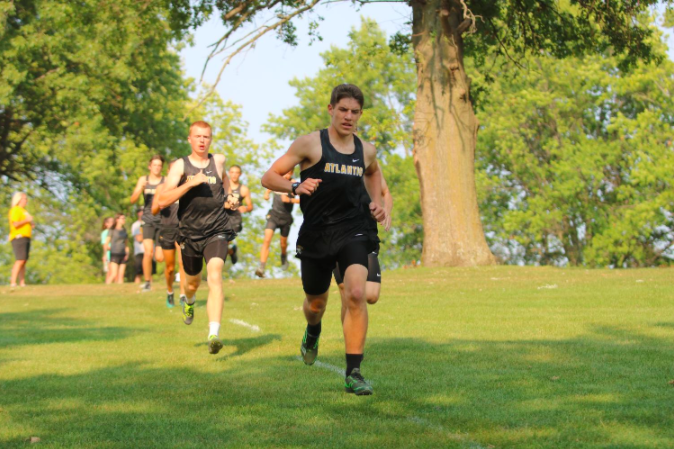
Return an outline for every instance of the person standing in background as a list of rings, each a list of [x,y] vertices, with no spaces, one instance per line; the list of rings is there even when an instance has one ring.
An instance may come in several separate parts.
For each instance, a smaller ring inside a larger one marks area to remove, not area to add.
[[[142,229],[142,221],[143,209],[139,208],[137,212],[137,220],[133,223],[131,228],[134,248],[135,268],[134,276],[135,275],[134,281],[136,284],[140,284],[143,273],[143,263],[144,251]]]
[[[128,235],[125,226],[125,214],[118,213],[115,217],[113,227],[110,231],[106,239],[106,246],[110,249],[111,255],[109,272],[107,278],[106,283],[123,283],[126,265],[128,260],[129,252],[129,248],[127,243]]]
[[[110,254],[109,247],[106,246],[106,240],[110,230],[114,224],[114,217],[108,217],[104,219],[102,228],[101,237],[101,244],[103,248],[103,254],[102,258],[103,266],[103,271],[107,279],[108,268],[109,270]]]
[[[12,269],[11,276],[10,287],[17,287],[17,281],[19,286],[25,287],[25,269],[27,261],[29,257],[32,232],[33,227],[35,226],[33,218],[25,209],[28,200],[25,192],[18,192],[13,195],[11,203],[11,208],[9,212],[9,221],[10,231],[9,238],[12,245],[15,257],[15,262]]]

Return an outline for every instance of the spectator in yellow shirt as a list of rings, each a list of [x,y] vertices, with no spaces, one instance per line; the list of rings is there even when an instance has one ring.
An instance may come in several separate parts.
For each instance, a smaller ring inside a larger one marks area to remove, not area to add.
[[[13,195],[11,204],[12,206],[9,212],[9,219],[10,231],[9,238],[12,245],[16,260],[12,269],[10,287],[17,287],[17,282],[21,287],[25,287],[25,267],[29,256],[32,231],[34,224],[33,218],[25,209],[28,200],[26,194],[22,192],[18,192]]]

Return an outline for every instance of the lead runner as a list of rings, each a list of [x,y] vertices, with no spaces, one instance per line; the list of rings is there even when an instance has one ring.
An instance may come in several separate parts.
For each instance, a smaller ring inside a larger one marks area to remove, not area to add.
[[[290,193],[299,196],[304,219],[297,242],[297,257],[301,259],[302,284],[306,295],[303,307],[308,324],[301,345],[301,353],[305,364],[312,365],[317,357],[322,318],[326,308],[333,267],[337,262],[344,282],[346,312],[343,323],[346,357],[345,390],[356,395],[371,395],[374,388],[362,377],[361,368],[368,325],[368,313],[365,295],[368,272],[368,254],[376,247],[368,227],[368,219],[370,215],[382,224],[386,219],[386,212],[381,203],[381,176],[374,145],[363,142],[355,135],[356,125],[363,112],[364,97],[357,85],[343,84],[333,89],[327,110],[331,117],[330,126],[326,129],[303,136],[294,141],[286,153],[275,162],[262,178],[263,186],[273,191]],[[282,176],[299,164],[301,168],[301,182],[293,183]],[[376,200],[365,205],[360,201],[365,191]]]

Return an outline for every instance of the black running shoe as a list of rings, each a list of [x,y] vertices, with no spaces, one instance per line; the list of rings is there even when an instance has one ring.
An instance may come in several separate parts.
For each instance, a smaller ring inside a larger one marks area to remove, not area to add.
[[[308,348],[307,341],[308,333],[305,328],[305,333],[301,345],[301,353],[303,360],[306,365],[313,365],[315,362],[317,357],[319,340],[320,336],[316,339],[315,343]]]
[[[174,301],[174,294],[172,291],[171,293],[167,293],[167,301],[166,299],[167,308],[173,308],[175,304]]]
[[[236,244],[235,244],[233,245],[232,246],[232,252],[230,257],[232,265],[236,264],[238,261],[238,249]]]
[[[141,292],[145,293],[146,292],[150,292],[151,290],[151,282],[148,281],[147,280],[141,289]]]
[[[282,254],[281,257],[281,268],[283,271],[287,271],[289,269],[289,265],[287,257],[287,254]]]
[[[365,380],[360,372],[360,368],[354,368],[349,376],[346,377],[345,382],[345,391],[349,393],[353,393],[356,395],[373,395],[373,389],[371,385]]]
[[[223,345],[221,341],[218,336],[212,335],[210,335],[208,339],[209,341],[209,353],[212,354],[216,354],[222,349]]]

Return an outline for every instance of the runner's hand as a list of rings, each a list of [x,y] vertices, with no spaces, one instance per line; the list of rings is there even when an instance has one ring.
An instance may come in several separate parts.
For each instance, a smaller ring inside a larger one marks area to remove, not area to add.
[[[307,195],[311,196],[318,188],[319,184],[323,181],[320,179],[309,178],[302,182],[295,190],[296,195]]]
[[[385,226],[385,220],[387,219],[387,215],[385,209],[380,205],[372,201],[369,206],[372,217],[379,223]]]
[[[383,224],[384,227],[387,232],[390,231],[392,218],[389,212],[387,212],[386,215],[386,217]]]
[[[193,187],[197,186],[203,183],[208,183],[208,177],[202,172],[198,172],[190,181],[190,185]]]

